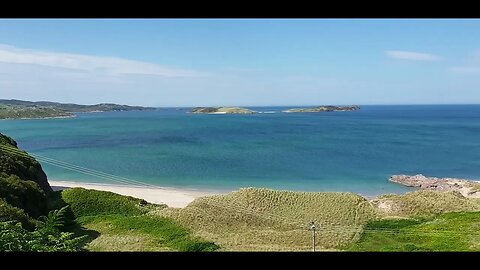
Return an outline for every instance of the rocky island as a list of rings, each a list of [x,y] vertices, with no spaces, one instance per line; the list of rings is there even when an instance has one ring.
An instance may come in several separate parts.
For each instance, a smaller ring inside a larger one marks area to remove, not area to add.
[[[421,189],[427,190],[444,191],[456,191],[460,192],[463,196],[467,197],[476,198],[480,198],[480,183],[472,180],[456,178],[447,178],[427,177],[421,174],[411,176],[407,175],[392,175],[389,180],[389,181],[400,184],[410,187],[417,187]]]
[[[198,114],[253,114],[257,112],[249,109],[237,107],[198,107],[191,110],[191,113]]]
[[[334,106],[328,105],[326,106],[321,106],[309,108],[294,108],[286,110],[283,112],[290,113],[296,113],[315,112],[322,112],[341,111],[352,111],[360,109],[360,106],[355,105],[349,106]]]
[[[54,118],[60,118],[75,117],[77,112],[98,112],[121,111],[148,110],[154,110],[155,108],[148,107],[121,105],[109,103],[105,103],[90,105],[69,104],[52,102],[45,101],[35,102],[19,100],[0,100],[0,119],[31,119]]]

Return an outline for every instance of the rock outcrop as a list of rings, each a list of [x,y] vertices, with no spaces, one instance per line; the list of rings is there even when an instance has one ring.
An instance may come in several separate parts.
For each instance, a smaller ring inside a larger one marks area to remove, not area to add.
[[[455,178],[447,178],[427,177],[421,174],[411,176],[407,175],[392,175],[389,180],[389,181],[411,187],[417,187],[421,189],[429,190],[444,191],[457,191],[461,193],[464,197],[480,198],[480,183],[472,180]]]
[[[198,107],[191,110],[191,113],[200,114],[252,114],[257,112],[249,109],[237,107]]]

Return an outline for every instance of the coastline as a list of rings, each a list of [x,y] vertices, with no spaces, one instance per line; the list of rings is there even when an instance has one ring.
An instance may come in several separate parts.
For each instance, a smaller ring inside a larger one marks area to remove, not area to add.
[[[58,116],[44,117],[26,118],[28,117],[16,118],[4,118],[0,119],[1,120],[37,120],[54,119],[59,119],[74,118],[78,117],[77,115],[73,114],[74,115],[62,116]]]
[[[165,204],[171,207],[182,208],[186,206],[196,198],[209,195],[220,194],[223,192],[208,190],[198,190],[164,187],[151,187],[128,185],[110,184],[87,182],[81,182],[57,180],[47,180],[54,191],[61,190],[75,187],[79,187],[88,189],[92,189],[117,193],[123,195],[130,196],[146,200],[148,202],[158,204]]]

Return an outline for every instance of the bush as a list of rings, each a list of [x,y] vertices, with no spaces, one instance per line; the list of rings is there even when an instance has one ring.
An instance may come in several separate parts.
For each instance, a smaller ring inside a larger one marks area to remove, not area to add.
[[[47,200],[45,194],[38,184],[32,181],[25,181],[14,175],[7,176],[6,174],[0,174],[0,198],[2,198],[11,205],[22,209],[30,216],[35,218],[47,214]]]
[[[38,223],[37,228],[32,232],[25,230],[20,223],[12,222],[0,222],[0,251],[76,251],[80,250],[85,236],[81,237],[74,237],[74,233],[63,232],[59,229],[63,227],[64,215],[67,207],[51,212],[47,216],[42,218],[43,222]]]
[[[28,153],[17,148],[16,142],[12,139],[0,133],[0,173],[3,173],[7,175],[14,175],[23,180],[37,182],[43,191],[48,192],[52,191],[45,174],[40,164],[32,157],[28,155]]]
[[[0,222],[11,221],[20,222],[25,229],[29,230],[33,230],[35,226],[35,221],[25,214],[23,210],[16,207],[12,206],[2,199],[0,197]]]

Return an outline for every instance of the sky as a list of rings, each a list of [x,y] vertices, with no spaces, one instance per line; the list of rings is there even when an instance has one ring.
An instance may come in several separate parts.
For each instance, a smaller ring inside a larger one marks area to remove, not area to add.
[[[0,19],[0,99],[42,100],[84,104],[109,102],[123,104],[165,107],[186,106],[249,106],[379,104],[480,104],[480,20],[475,19],[283,19],[56,19]]]

